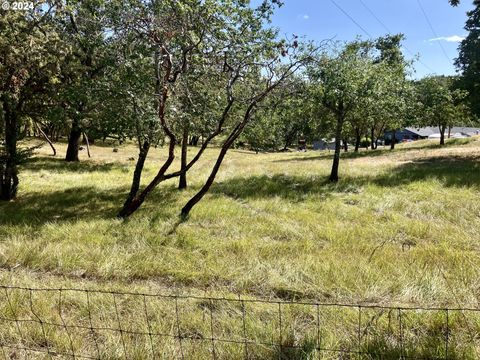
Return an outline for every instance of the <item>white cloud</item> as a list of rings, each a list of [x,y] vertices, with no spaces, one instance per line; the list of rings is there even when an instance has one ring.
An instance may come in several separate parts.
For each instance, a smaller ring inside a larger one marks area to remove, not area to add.
[[[453,36],[445,37],[441,37],[430,39],[429,40],[430,42],[437,41],[455,42],[460,42],[466,38],[464,36],[454,35]]]
[[[308,14],[301,14],[297,16],[297,19],[301,19],[308,20],[310,18]]]

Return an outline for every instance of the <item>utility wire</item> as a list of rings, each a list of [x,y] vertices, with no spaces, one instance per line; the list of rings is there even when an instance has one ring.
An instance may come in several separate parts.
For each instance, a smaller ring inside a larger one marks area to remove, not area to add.
[[[388,33],[392,33],[392,31],[386,26],[384,22],[382,22],[379,18],[363,0],[359,0],[360,2],[367,10],[376,20]]]
[[[417,2],[429,26],[435,38],[438,39],[439,37],[436,32],[432,24],[429,19],[427,14],[420,0],[417,0]],[[441,42],[442,41],[437,41],[443,53],[448,61],[449,62],[451,62],[451,60],[446,52],[446,51],[444,47]]]
[[[371,9],[363,0],[359,0],[360,2],[365,8],[376,20],[387,32],[391,34],[393,33],[389,28]],[[419,58],[418,60],[420,64],[421,64],[432,73],[436,73],[435,72],[430,66],[425,63]],[[406,45],[402,45],[406,50],[412,57],[416,57],[416,56]]]
[[[329,0],[346,16],[361,30],[370,38],[372,38],[371,34],[356,21],[350,14],[346,11],[334,0]]]

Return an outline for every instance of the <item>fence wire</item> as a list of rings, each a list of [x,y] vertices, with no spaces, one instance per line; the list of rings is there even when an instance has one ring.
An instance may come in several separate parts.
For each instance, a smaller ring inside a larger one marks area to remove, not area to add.
[[[480,309],[470,308],[396,307],[390,306],[284,301],[273,301],[257,299],[190,296],[59,288],[40,289],[0,285],[0,355],[7,359],[231,359],[480,359]]]

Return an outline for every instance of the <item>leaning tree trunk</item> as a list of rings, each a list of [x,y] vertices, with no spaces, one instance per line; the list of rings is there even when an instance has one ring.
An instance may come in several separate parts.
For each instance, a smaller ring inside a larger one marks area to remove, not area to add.
[[[335,137],[335,150],[331,173],[329,180],[332,182],[338,182],[339,177],[338,176],[338,172],[340,159],[341,147],[342,147],[341,140],[344,117],[343,114],[338,114],[337,117],[337,121]]]
[[[396,149],[395,148],[396,138],[396,130],[393,130],[392,133],[391,149],[392,150]]]
[[[144,166],[148,153],[150,149],[150,142],[146,140],[141,147],[139,153],[139,158],[138,158],[134,172],[132,183],[129,195],[124,203],[123,208],[120,212],[119,216],[122,217],[131,204],[138,192],[140,187],[141,178]]]
[[[89,139],[86,133],[84,131],[83,134],[83,139],[86,145],[87,153],[88,157],[91,158],[90,148],[90,144]]]
[[[209,176],[207,180],[198,193],[193,196],[181,210],[181,215],[184,219],[188,216],[192,208],[203,198],[210,188],[213,183],[223,161],[225,156],[229,150],[236,140],[240,135],[250,120],[253,113],[256,105],[259,100],[257,100],[250,104],[247,110],[244,115],[243,121],[238,124],[237,125],[230,134],[227,139],[223,144],[221,148],[220,152]],[[263,94],[266,95],[267,93]]]
[[[168,157],[153,180],[138,194],[138,189],[140,177],[136,178],[134,173],[134,183],[138,181],[138,185],[136,189],[133,188],[133,182],[130,194],[119,213],[118,212],[117,217],[122,218],[126,218],[133,214],[143,203],[148,195],[154,190],[157,185],[165,179],[165,173],[168,169],[172,163],[175,157],[174,151],[175,147],[175,139],[173,134],[170,141]],[[139,173],[141,177],[141,170],[143,169],[143,165],[140,168],[139,164],[142,160],[140,158],[137,162],[136,172],[139,168]],[[143,163],[145,162],[145,159],[143,159]],[[145,156],[146,159],[146,153]]]
[[[217,174],[219,170],[223,160],[230,146],[224,145],[221,149],[220,154],[219,154],[210,174],[207,180],[203,186],[197,194],[189,200],[185,206],[181,209],[181,215],[184,217],[188,216],[191,210],[205,195],[209,190],[214,181]]]
[[[44,131],[42,130],[40,125],[36,122],[35,123],[36,127],[41,135],[43,136],[45,140],[50,146],[53,152],[53,156],[56,156],[57,151],[56,150],[55,145],[54,147],[53,143]]]
[[[0,199],[7,201],[13,200],[16,196],[19,182],[18,177],[17,160],[17,146],[18,124],[18,118],[14,109],[9,105],[6,99],[3,103],[5,124],[5,142],[3,160],[0,156]]]
[[[182,138],[181,159],[181,173],[179,177],[179,184],[178,188],[181,189],[186,189],[187,187],[187,178],[186,169],[187,165],[188,145],[188,139],[189,131],[188,126],[189,125],[185,124],[183,130]]]
[[[230,135],[222,146],[220,152],[209,176],[207,180],[200,190],[193,196],[181,210],[181,215],[184,219],[188,216],[191,210],[205,195],[209,190],[214,181],[224,159],[228,151],[238,137],[242,132],[244,128],[247,124],[250,118],[252,112],[254,108],[254,103],[249,108],[244,116],[244,121],[237,126]]]
[[[75,162],[79,161],[79,148],[80,138],[82,134],[82,131],[80,127],[79,119],[75,118],[72,124],[72,126],[68,140],[68,144],[66,156],[65,160],[68,162]]]
[[[357,129],[355,129],[356,133],[355,142],[355,147],[354,152],[359,152],[359,150],[361,139],[360,131],[357,127]]]

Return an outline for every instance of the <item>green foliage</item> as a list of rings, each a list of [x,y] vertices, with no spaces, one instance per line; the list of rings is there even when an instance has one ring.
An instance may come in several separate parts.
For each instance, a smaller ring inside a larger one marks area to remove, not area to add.
[[[4,200],[10,200],[16,197],[19,180],[17,166],[22,158],[29,154],[17,150],[17,142],[20,137],[20,127],[30,121],[29,115],[35,116],[39,108],[43,108],[47,105],[41,100],[41,96],[48,92],[56,81],[59,71],[59,64],[68,51],[58,35],[52,21],[52,16],[53,5],[46,4],[45,6],[38,6],[29,12],[0,10],[0,101],[2,109],[2,126],[0,126],[0,151],[2,159],[0,165],[0,197]]]
[[[57,112],[55,117],[50,117],[60,127],[64,127],[66,134],[72,129],[78,128],[90,134],[91,139],[100,137],[106,129],[122,136],[121,129],[109,124],[122,114],[122,107],[106,107],[113,104],[111,98],[117,95],[115,89],[116,84],[107,75],[113,71],[115,59],[120,56],[118,47],[111,37],[111,31],[108,27],[111,20],[108,17],[107,2],[101,0],[72,1],[58,12],[55,19],[60,36],[71,50],[69,55],[62,64],[62,71],[53,101]]]
[[[480,15],[480,0],[473,0],[474,9],[468,12],[468,19],[465,26],[465,30],[468,31],[468,35],[461,43],[459,49],[459,55],[456,61],[457,68],[462,72],[461,87],[469,92],[469,100],[472,111],[476,116],[480,118],[480,92],[479,90],[480,84]]]
[[[340,113],[346,114],[353,110],[361,98],[367,95],[369,81],[368,80],[373,71],[373,61],[369,58],[355,52],[351,48],[347,47],[338,54],[331,56],[325,54],[320,58],[318,68],[311,69],[311,78],[318,81],[318,94],[322,104],[336,114]]]
[[[403,35],[396,35],[383,37],[370,41],[358,40],[347,44],[332,54],[325,54],[318,64],[309,71],[312,85],[317,87],[317,97],[319,105],[329,109],[334,116],[343,118],[346,122],[342,124],[342,139],[354,138],[358,142],[367,135],[374,141],[382,136],[385,130],[398,128],[407,123],[413,100],[411,83],[406,79],[411,64],[405,61],[400,49]]]
[[[296,144],[299,137],[304,137],[310,141],[316,139],[315,129],[317,118],[314,113],[316,105],[315,100],[311,95],[311,87],[307,79],[298,76],[294,76],[286,82],[271,95],[257,113],[255,118],[246,130],[243,138],[253,150],[262,150],[271,151],[286,150],[290,147]]]
[[[437,126],[443,135],[446,128],[458,125],[463,125],[468,123],[469,113],[468,108],[465,104],[465,100],[468,95],[467,92],[455,88],[455,78],[451,77],[438,76],[423,78],[418,82],[416,87],[420,110],[419,126]]]

